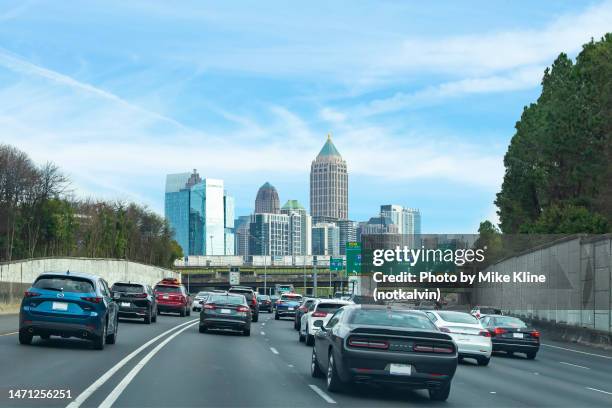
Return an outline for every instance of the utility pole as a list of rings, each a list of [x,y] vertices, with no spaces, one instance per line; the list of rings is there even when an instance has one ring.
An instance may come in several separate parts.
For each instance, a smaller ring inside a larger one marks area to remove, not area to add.
[[[314,292],[313,296],[316,297],[317,297],[318,293],[317,294],[318,291],[317,278],[318,278],[317,273],[317,260],[315,256],[313,256],[313,292]]]

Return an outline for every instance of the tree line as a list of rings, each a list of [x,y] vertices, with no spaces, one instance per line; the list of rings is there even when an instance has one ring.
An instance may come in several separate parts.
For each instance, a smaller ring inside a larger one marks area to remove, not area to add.
[[[37,166],[26,153],[10,145],[0,145],[0,260],[9,261],[30,258],[59,256],[125,259],[165,267],[171,267],[175,259],[183,257],[181,247],[172,238],[172,233],[166,221],[148,208],[132,203],[103,201],[90,199],[81,200],[74,197],[70,188],[70,181],[53,162]]]
[[[609,233],[612,225],[612,34],[607,34],[599,41],[591,41],[585,45],[574,62],[565,54],[560,54],[550,68],[546,69],[543,76],[541,93],[537,101],[524,108],[504,159],[505,171],[502,187],[496,198],[501,232],[513,234],[519,233],[542,234]],[[490,223],[483,223],[480,228],[489,233],[496,228]]]

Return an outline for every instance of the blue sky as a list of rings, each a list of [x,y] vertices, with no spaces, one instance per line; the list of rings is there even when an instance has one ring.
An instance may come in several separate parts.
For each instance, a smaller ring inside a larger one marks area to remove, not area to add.
[[[380,204],[393,203],[421,209],[424,233],[470,233],[485,219],[495,220],[494,198],[503,177],[503,155],[523,107],[538,98],[541,73],[561,51],[575,57],[582,44],[611,30],[612,3],[563,1],[445,2],[352,1],[291,3],[266,1],[182,2],[129,1],[47,2],[3,0],[0,4],[0,140],[27,151],[36,162],[54,161],[72,178],[75,195],[140,201],[163,215],[164,174],[197,169],[202,176],[225,179],[226,189],[236,197],[236,213],[241,216],[252,211],[257,188],[267,180],[277,187],[282,202],[295,198],[308,207],[308,172],[329,131],[349,167],[349,211],[351,219],[364,220],[376,214]]]

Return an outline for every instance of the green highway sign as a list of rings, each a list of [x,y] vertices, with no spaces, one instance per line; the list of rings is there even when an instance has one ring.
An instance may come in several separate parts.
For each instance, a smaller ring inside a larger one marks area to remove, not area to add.
[[[346,270],[348,275],[353,274],[361,274],[362,259],[361,248],[361,242],[346,242]]]
[[[330,258],[330,271],[339,271],[344,269],[344,263],[342,258]]]

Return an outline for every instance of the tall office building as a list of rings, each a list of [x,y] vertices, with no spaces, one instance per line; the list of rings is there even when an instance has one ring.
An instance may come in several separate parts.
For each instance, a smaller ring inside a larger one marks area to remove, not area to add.
[[[340,254],[339,241],[340,243],[339,234],[339,228],[333,223],[319,223],[312,227],[312,255],[320,255],[339,256]]]
[[[255,205],[255,213],[265,213],[276,214],[280,213],[280,205],[279,196],[277,191],[275,187],[268,182],[265,182],[259,189],[256,196]]]
[[[381,216],[390,218],[394,224],[398,225],[398,233],[404,235],[404,243],[402,244],[412,247],[420,247],[421,223],[421,216],[419,210],[391,204],[392,205],[381,205],[380,210]]]
[[[234,225],[235,233],[234,235],[235,239],[235,254],[243,256],[249,255],[249,230],[250,226],[251,216],[240,216],[234,221]]]
[[[280,256],[289,255],[289,216],[285,214],[275,214],[264,213],[260,214],[252,214],[249,226],[249,255],[255,255]]]
[[[232,197],[226,194],[222,180],[208,179],[201,179],[196,170],[192,173],[167,174],[165,196],[165,216],[174,233],[174,238],[182,248],[185,255],[234,255],[233,233],[234,202]]]
[[[311,164],[310,181],[310,202],[311,214],[314,223],[325,222],[331,222],[346,219],[348,218],[348,180],[347,165],[332,142],[330,134],[326,142],[316,158]]]
[[[285,214],[289,216],[289,251],[291,255],[312,255],[312,219],[303,206],[296,200],[288,200],[281,209],[281,214]]]
[[[341,220],[336,222],[339,229],[339,250],[341,255],[346,255],[346,242],[353,242],[357,240],[357,233],[358,223],[354,221],[348,220]]]

